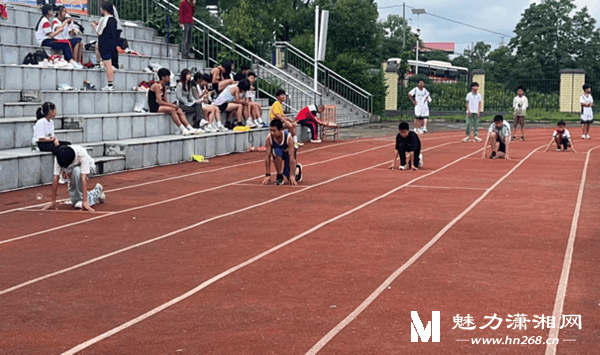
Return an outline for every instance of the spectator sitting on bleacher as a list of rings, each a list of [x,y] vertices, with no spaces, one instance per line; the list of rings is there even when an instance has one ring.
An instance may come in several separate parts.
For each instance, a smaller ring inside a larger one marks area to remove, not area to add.
[[[70,145],[70,142],[62,141],[59,142],[58,138],[54,134],[54,124],[52,119],[56,117],[56,106],[50,102],[46,102],[36,110],[36,116],[38,120],[34,126],[33,131],[33,143],[37,145],[40,151],[53,152],[59,145]]]
[[[42,6],[42,16],[36,26],[36,37],[38,45],[52,48],[63,52],[64,58],[67,61],[76,69],[81,69],[84,67],[74,60],[71,45],[68,41],[62,42],[55,38],[62,33],[70,21],[65,21],[54,30],[53,30],[49,19],[54,16],[52,5],[45,4],[47,5]]]
[[[235,75],[233,79],[236,81],[240,81],[247,78],[248,75],[250,71],[250,67],[247,65],[242,65],[241,67],[241,71]]]
[[[325,108],[324,105],[319,105],[318,107],[314,105],[309,105],[301,110],[298,114],[296,118],[296,122],[301,125],[307,127],[311,130],[312,136],[311,143],[321,143],[318,134],[318,127],[325,124],[317,118],[317,114],[322,114]]]
[[[220,94],[213,104],[219,108],[220,112],[236,112],[237,119],[236,123],[231,123],[227,120],[226,124],[230,126],[225,128],[231,129],[237,125],[239,126],[243,126],[243,109],[242,100],[245,100],[245,94],[250,88],[249,80],[245,79],[236,84],[230,85]]]
[[[223,61],[220,65],[212,69],[211,72],[212,81],[211,81],[213,89],[219,94],[227,87],[234,84],[234,80],[229,78],[229,74],[231,71],[232,63],[229,61]]]
[[[166,98],[166,86],[170,79],[171,70],[164,68],[160,68],[157,73],[159,80],[159,82],[153,84],[148,92],[148,101],[150,112],[159,112],[169,114],[172,116],[173,121],[177,126],[183,135],[188,135],[197,133],[198,131],[189,124],[183,111],[176,105],[169,102]]]
[[[74,23],[72,18],[68,14],[66,8],[63,6],[59,6],[57,9],[57,14],[56,18],[52,22],[52,27],[54,32],[63,24],[61,23],[68,22],[65,26],[63,31],[54,38],[60,42],[69,43],[72,49],[73,56],[75,61],[79,63],[83,63],[83,46],[81,38],[75,38],[79,31]]]
[[[210,75],[198,72],[194,76],[194,84],[191,89],[193,98],[198,102],[200,102],[203,110],[204,117],[200,122],[200,127],[207,132],[215,132],[220,130],[216,123],[216,119],[220,120],[220,115],[219,110],[217,107],[210,104],[210,95],[209,84],[211,80]]]
[[[112,63],[112,57],[117,45],[116,41],[118,36],[117,31],[117,24],[116,20],[113,16],[114,12],[114,7],[111,2],[106,1],[101,3],[101,8],[103,16],[99,22],[94,21],[91,25],[99,36],[97,44],[100,56],[106,68],[106,70],[108,85],[101,90],[106,91],[114,91],[114,87],[113,83],[114,79],[114,73]]]
[[[254,124],[259,127],[267,127],[267,125],[262,119],[262,109],[261,104],[255,101],[255,96],[256,98],[254,84],[256,80],[256,74],[252,72],[247,73],[247,78],[251,85],[251,89],[247,93],[248,103],[249,101],[250,114],[254,119]]]
[[[202,101],[194,99],[191,89],[192,87],[192,76],[190,70],[184,69],[181,73],[179,82],[176,87],[176,95],[179,107],[184,113],[189,114],[195,113],[195,117],[192,121],[192,127],[198,128],[201,119],[203,118],[203,112],[201,102]],[[201,133],[205,132],[201,128],[197,130]]]

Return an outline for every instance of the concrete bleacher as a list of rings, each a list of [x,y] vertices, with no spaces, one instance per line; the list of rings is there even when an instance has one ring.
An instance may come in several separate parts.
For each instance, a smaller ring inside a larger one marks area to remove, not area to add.
[[[52,179],[53,156],[49,153],[30,150],[36,109],[45,101],[56,103],[58,116],[54,120],[57,138],[84,146],[96,160],[98,174],[104,174],[125,170],[187,161],[195,154],[207,157],[247,151],[250,145],[260,146],[268,133],[268,129],[257,129],[247,132],[225,132],[187,136],[176,135],[177,130],[170,116],[157,113],[137,113],[133,111],[136,104],[147,101],[146,93],[131,90],[142,81],[152,80],[155,74],[142,72],[150,61],[155,61],[177,73],[186,68],[205,69],[205,62],[198,60],[182,59],[176,45],[164,43],[156,34],[155,30],[136,24],[132,26],[125,25],[123,37],[127,38],[132,49],[147,56],[120,55],[119,61],[123,68],[115,72],[115,92],[89,91],[57,91],[57,85],[65,83],[79,90],[86,79],[98,88],[107,84],[104,70],[84,69],[79,70],[48,68],[21,64],[27,53],[40,49],[35,43],[34,27],[41,15],[38,8],[9,4],[9,19],[0,25],[0,191],[49,183]],[[85,41],[95,39],[90,25],[91,19],[84,16],[78,20],[85,28]],[[35,91],[37,98],[36,102],[20,102],[23,91]],[[263,118],[268,118],[268,100],[260,99],[263,109]],[[84,61],[88,61],[94,51],[84,51]],[[174,92],[168,92],[169,101],[175,101]],[[48,53],[56,53],[46,47]],[[220,120],[227,119],[224,113]]]

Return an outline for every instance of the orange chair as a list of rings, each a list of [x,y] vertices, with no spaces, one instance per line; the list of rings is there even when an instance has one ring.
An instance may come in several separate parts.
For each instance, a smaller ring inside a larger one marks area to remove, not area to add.
[[[325,109],[322,115],[322,119],[321,120],[324,124],[321,130],[321,140],[326,142],[328,134],[329,135],[333,136],[333,141],[338,142],[339,140],[339,126],[337,123],[337,107],[334,105],[325,105]]]

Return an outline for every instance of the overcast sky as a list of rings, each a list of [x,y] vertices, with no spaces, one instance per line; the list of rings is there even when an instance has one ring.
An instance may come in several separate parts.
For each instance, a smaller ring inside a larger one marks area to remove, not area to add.
[[[537,1],[525,0],[481,0],[477,1],[441,0],[408,0],[405,5],[420,8],[425,8],[429,13],[509,35],[514,35],[513,31],[525,9],[532,3]],[[497,35],[450,22],[445,20],[427,15],[420,15],[419,26],[422,31],[422,39],[427,42],[456,42],[456,52],[461,53],[473,42],[483,41],[496,48],[502,39]],[[386,19],[389,14],[397,14],[402,16],[402,0],[376,0],[379,8],[379,21]],[[579,9],[587,5],[590,14],[600,23],[600,0],[574,0]],[[417,15],[413,15],[408,7],[405,16],[410,19],[409,24],[413,29],[417,27]],[[384,9],[380,7],[399,5],[399,7]],[[506,43],[511,38],[505,38]]]

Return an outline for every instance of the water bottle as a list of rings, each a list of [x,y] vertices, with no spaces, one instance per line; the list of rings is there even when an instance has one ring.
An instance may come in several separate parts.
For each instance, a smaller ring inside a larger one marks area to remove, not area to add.
[[[97,62],[97,58],[95,54],[92,54],[90,58],[90,62],[95,64]]]
[[[38,146],[37,148],[37,143],[36,145],[33,141],[31,144],[31,149],[32,153],[33,153],[37,152]]]

